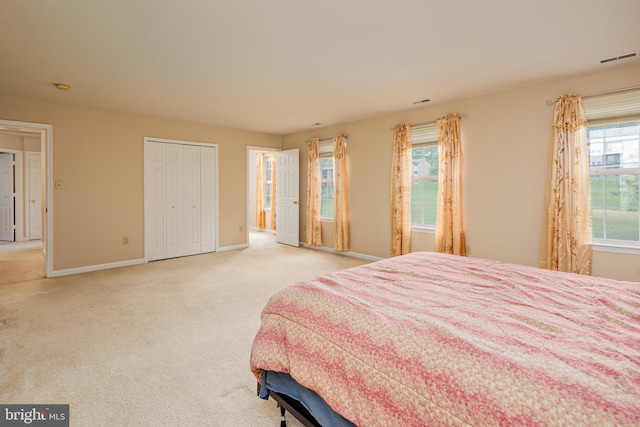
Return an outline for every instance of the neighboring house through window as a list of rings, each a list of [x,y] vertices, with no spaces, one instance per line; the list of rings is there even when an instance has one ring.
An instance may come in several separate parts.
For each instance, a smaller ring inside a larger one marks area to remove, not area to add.
[[[590,172],[592,227],[593,244],[640,247],[640,208],[639,191],[640,169],[640,92],[636,92],[583,100],[589,123],[587,130]]]
[[[413,228],[435,229],[437,208],[439,162],[437,136],[437,126],[435,123],[430,125],[414,126],[411,129],[412,152],[411,191],[411,223]]]

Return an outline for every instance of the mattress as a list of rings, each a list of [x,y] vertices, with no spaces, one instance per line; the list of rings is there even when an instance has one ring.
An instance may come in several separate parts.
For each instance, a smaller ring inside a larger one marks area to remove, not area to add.
[[[359,426],[490,425],[595,425],[640,426],[640,283],[616,281],[468,257],[422,252],[384,260],[297,283],[272,296],[261,314],[261,326],[253,343],[250,366],[258,382],[265,370],[289,374],[297,383],[319,394],[335,412]]]

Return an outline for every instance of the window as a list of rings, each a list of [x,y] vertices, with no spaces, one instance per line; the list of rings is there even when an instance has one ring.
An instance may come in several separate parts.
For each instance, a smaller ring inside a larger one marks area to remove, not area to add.
[[[590,171],[592,226],[592,235],[595,246],[640,248],[640,206],[639,195],[640,163],[640,91],[624,91],[614,94],[592,97],[583,100],[588,121],[587,134]]]
[[[319,151],[320,155],[319,163],[320,165],[320,183],[321,187],[320,196],[320,215],[322,219],[334,219],[335,196],[334,183],[333,147],[333,141],[331,140],[320,141]]]
[[[640,209],[639,192],[640,164],[640,121],[636,120],[592,125],[587,127],[587,135],[589,152],[592,222],[592,236],[594,240],[600,239],[640,243]]]
[[[434,228],[436,224],[439,161],[437,139],[437,128],[434,124],[425,126],[415,126],[411,128],[412,139],[411,218],[412,227],[423,228]]]
[[[271,209],[272,187],[272,156],[265,156],[264,159],[264,206],[266,210]]]

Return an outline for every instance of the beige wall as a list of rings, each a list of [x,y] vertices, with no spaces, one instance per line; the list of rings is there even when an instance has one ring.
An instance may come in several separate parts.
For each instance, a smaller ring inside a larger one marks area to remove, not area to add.
[[[63,188],[53,191],[53,271],[135,260],[144,258],[143,165],[143,137],[151,137],[219,144],[219,245],[223,247],[246,244],[246,154],[248,145],[281,148],[281,136],[249,132],[167,119],[45,102],[0,95],[0,119],[49,124],[53,125],[53,179],[63,181]],[[122,235],[129,235],[130,245],[122,245]]]
[[[0,148],[8,149],[12,150],[23,151],[24,149],[24,138],[13,135],[9,135],[0,133]]]
[[[416,109],[392,115],[288,135],[284,137],[283,149],[301,148],[301,177],[306,176],[306,140],[311,137],[330,138],[339,133],[347,133],[351,179],[351,252],[388,258],[390,249],[390,209],[389,205],[392,127],[396,123],[407,121],[414,123],[433,121],[445,114],[457,112],[462,115],[461,125],[465,160],[464,187],[467,240],[472,256],[537,266],[548,157],[550,147],[553,110],[546,102],[566,93],[575,92],[583,94],[640,85],[640,64],[633,65],[517,89]],[[640,255],[594,252],[594,275],[640,282]],[[412,251],[434,249],[434,234],[412,233]],[[332,241],[330,224],[323,224],[324,245],[330,247]],[[306,207],[306,183],[303,178],[300,183],[301,205]],[[304,240],[305,218],[301,214],[301,236]]]
[[[306,177],[306,140],[312,136],[329,138],[340,132],[348,135],[351,181],[351,251],[378,257],[389,256],[390,236],[389,179],[391,155],[392,125],[403,121],[418,122],[432,121],[446,113],[457,112],[462,115],[463,148],[465,156],[465,210],[468,242],[473,256],[537,266],[538,241],[541,223],[553,108],[546,105],[546,101],[573,91],[585,94],[640,84],[640,63],[629,66],[484,96],[416,109],[397,114],[283,136],[255,133],[161,118],[58,104],[0,95],[0,119],[53,124],[53,178],[63,180],[63,188],[53,193],[53,271],[140,259],[144,258],[143,233],[143,140],[144,136],[219,144],[219,243],[222,248],[246,243],[247,146],[301,149],[300,173]],[[640,255],[594,252],[594,275],[640,281]],[[433,234],[412,233],[412,250],[433,250]],[[332,247],[331,223],[323,224],[325,246]],[[301,205],[305,206],[306,180],[300,179]],[[302,213],[300,231],[304,240],[305,217]],[[130,245],[121,244],[125,234],[130,237]]]

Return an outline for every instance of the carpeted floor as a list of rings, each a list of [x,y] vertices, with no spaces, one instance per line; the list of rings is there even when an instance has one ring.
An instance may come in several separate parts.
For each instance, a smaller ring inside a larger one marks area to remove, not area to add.
[[[45,277],[45,259],[42,247],[32,247],[27,249],[11,250],[0,250],[0,285],[43,278]],[[3,245],[3,249],[7,247]]]
[[[296,281],[367,262],[362,260],[323,252],[277,244],[268,233],[253,233],[248,249],[166,260],[130,267],[56,278],[14,283],[0,286],[0,402],[28,404],[70,404],[71,426],[279,426],[279,411],[273,401],[263,401],[255,396],[256,382],[249,370],[249,354],[253,337],[259,326],[260,311],[271,294]],[[301,425],[290,418],[289,426]]]

